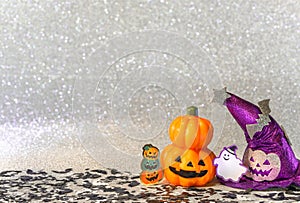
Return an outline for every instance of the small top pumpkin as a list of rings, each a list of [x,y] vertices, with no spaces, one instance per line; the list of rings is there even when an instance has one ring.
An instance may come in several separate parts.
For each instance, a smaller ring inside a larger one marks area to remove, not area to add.
[[[146,144],[145,146],[144,144],[143,151],[143,157],[147,159],[153,160],[158,159],[159,155],[159,151],[158,148],[150,144]]]
[[[198,117],[198,110],[196,106],[191,106],[187,108],[187,115],[180,116],[174,119],[170,125],[169,129],[169,133],[170,139],[176,146],[183,148],[187,148],[192,149],[199,150],[206,147],[211,141],[213,133],[213,127],[209,120],[202,118]]]

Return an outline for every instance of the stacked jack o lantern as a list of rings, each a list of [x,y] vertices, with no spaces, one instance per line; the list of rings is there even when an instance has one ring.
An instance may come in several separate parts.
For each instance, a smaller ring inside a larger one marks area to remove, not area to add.
[[[160,155],[158,148],[150,144],[146,144],[143,148],[143,157],[144,157],[141,163],[141,167],[142,171],[140,175],[140,179],[142,183],[147,185],[150,184],[155,184],[162,180],[163,176],[163,172],[160,166],[159,157],[159,153]]]
[[[169,128],[169,134],[172,144],[171,144],[164,148],[161,154],[161,163],[164,171],[164,175],[168,182],[174,185],[180,185],[185,187],[194,186],[202,186],[211,181],[215,176],[216,171],[213,162],[215,154],[206,147],[211,141],[213,134],[213,127],[210,122],[206,119],[198,117],[198,109],[193,106],[187,108],[187,115],[177,117],[171,124]]]

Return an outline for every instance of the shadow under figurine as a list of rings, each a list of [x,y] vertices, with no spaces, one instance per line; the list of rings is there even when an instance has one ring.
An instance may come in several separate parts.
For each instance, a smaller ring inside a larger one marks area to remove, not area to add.
[[[268,105],[270,100],[264,100],[258,103],[259,107],[233,94],[226,92],[226,88],[215,91],[215,96],[214,100],[219,102],[226,106],[229,111],[240,126],[244,132],[246,140],[248,144],[243,157],[243,163],[248,169],[247,173],[244,175],[236,182],[219,178],[220,182],[227,186],[244,189],[264,190],[270,188],[278,187],[285,188],[291,185],[299,187],[300,185],[300,167],[299,160],[296,158],[289,141],[283,129],[269,114],[271,111]]]

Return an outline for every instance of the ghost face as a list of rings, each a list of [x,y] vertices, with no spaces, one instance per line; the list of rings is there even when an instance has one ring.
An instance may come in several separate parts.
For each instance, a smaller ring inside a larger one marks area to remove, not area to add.
[[[228,151],[224,150],[222,154],[222,156],[221,156],[224,161],[228,161],[230,159],[231,155]]]
[[[240,159],[237,158],[235,154],[230,153],[227,148],[224,148],[221,152],[219,156],[220,157],[218,157],[214,160],[214,164],[217,165],[230,166],[234,166],[234,165],[236,166],[242,164]]]
[[[278,175],[280,171],[281,164],[280,159],[277,154],[273,153],[266,154],[266,153],[260,150],[253,150],[249,148],[245,152],[244,156],[243,161],[245,165],[249,169],[246,175],[256,181],[272,181],[277,178]]]

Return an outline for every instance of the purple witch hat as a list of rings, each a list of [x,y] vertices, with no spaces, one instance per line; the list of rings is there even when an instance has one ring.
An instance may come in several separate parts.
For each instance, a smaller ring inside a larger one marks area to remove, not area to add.
[[[293,184],[300,187],[300,162],[295,156],[288,139],[283,129],[269,114],[271,112],[268,106],[270,100],[266,100],[259,102],[259,107],[233,94],[226,92],[226,88],[223,89],[215,91],[215,96],[214,100],[220,102],[225,105],[234,118],[243,130],[248,144],[245,151],[243,159],[244,165],[248,167],[248,172],[237,183],[229,181],[219,180],[225,185],[237,188],[261,190],[274,187],[287,187]]]

